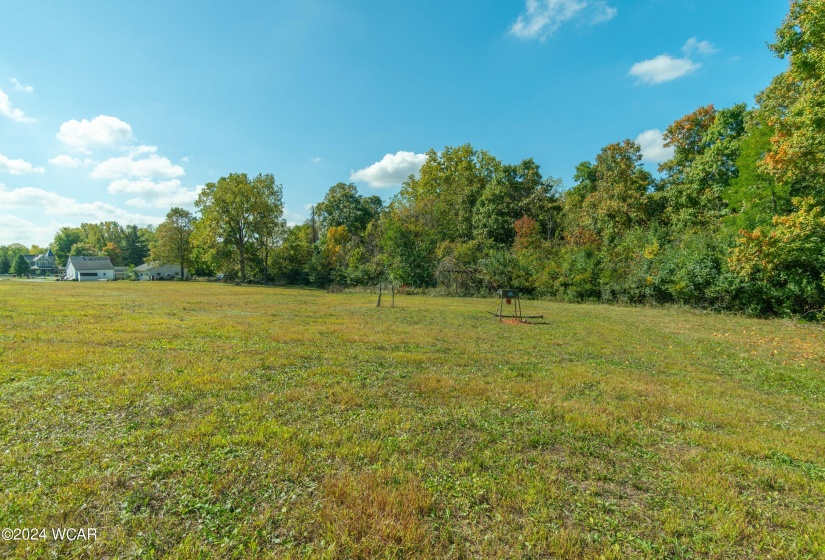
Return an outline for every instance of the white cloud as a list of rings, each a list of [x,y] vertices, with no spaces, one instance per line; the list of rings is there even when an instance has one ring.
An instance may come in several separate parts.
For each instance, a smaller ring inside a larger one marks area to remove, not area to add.
[[[692,54],[697,53],[705,55],[709,55],[718,51],[709,41],[698,41],[696,37],[691,37],[682,48],[682,52],[686,57],[690,57]]]
[[[193,206],[195,201],[203,186],[198,186],[192,189],[187,189],[182,186],[180,181],[176,179],[155,182],[150,179],[143,178],[138,180],[119,179],[112,182],[107,189],[110,194],[124,194],[139,195],[134,198],[127,200],[126,205],[145,208],[152,206],[158,208],[169,208],[173,206]]]
[[[417,154],[413,152],[400,151],[395,154],[387,154],[379,161],[365,168],[351,173],[350,181],[364,181],[368,186],[379,188],[399,185],[411,175],[417,174],[420,168],[427,159],[427,154]]]
[[[675,58],[668,54],[663,54],[651,59],[636,63],[630,68],[629,75],[637,77],[641,83],[656,84],[674,80],[689,74],[700,68],[701,64],[689,58],[694,54],[709,55],[718,51],[709,41],[700,41],[695,37],[691,37],[682,48],[683,58]]]
[[[130,213],[106,203],[100,202],[85,203],[53,192],[33,187],[26,187],[10,190],[0,185],[0,208],[9,209],[19,209],[24,211],[16,214],[24,214],[28,213],[62,218],[75,223],[114,220],[124,223],[141,225],[156,224],[161,222],[163,218]]]
[[[146,178],[171,178],[185,175],[185,171],[181,166],[172,164],[168,158],[157,155],[155,146],[137,146],[128,155],[108,159],[96,165],[91,174],[92,178],[115,179],[129,177]],[[148,158],[136,159],[140,156],[148,153]]]
[[[640,145],[643,159],[647,163],[661,163],[669,159],[673,156],[674,151],[673,147],[665,147],[661,131],[657,129],[652,129],[643,132],[637,136],[636,143]]]
[[[19,217],[8,214],[0,214],[0,244],[21,243],[28,246],[35,244],[42,246],[48,245],[53,238],[55,233],[63,224],[54,224],[50,226],[40,226]],[[0,186],[0,192],[2,192],[2,186]]]
[[[523,40],[538,39],[543,41],[558,29],[562,24],[579,16],[587,18],[593,25],[613,19],[617,14],[617,9],[607,5],[606,1],[576,0],[526,0],[524,11],[510,27],[509,33]]]
[[[83,166],[91,165],[95,163],[93,160],[89,159],[80,160],[80,159],[72,157],[68,155],[59,155],[48,160],[50,164],[60,167],[75,168]]]
[[[310,160],[311,163],[320,163],[322,160],[322,158],[318,157],[314,157],[310,158]]]
[[[116,147],[127,143],[133,139],[131,126],[115,117],[101,115],[89,120],[85,119],[81,121],[71,120],[62,123],[56,137],[64,144],[77,151],[87,153],[94,148],[107,148]]]
[[[687,58],[676,59],[667,54],[663,54],[651,59],[636,63],[630,68],[629,75],[639,78],[640,82],[651,84],[657,84],[677,79],[693,72],[702,66]]]
[[[304,222],[306,218],[304,215],[291,211],[285,207],[283,212],[283,216],[286,221],[288,226],[293,226],[298,225]]]
[[[10,81],[13,85],[15,90],[24,92],[29,93],[33,92],[33,87],[28,85],[24,85],[15,78],[11,78]]]
[[[42,173],[45,171],[43,167],[34,167],[32,164],[21,159],[11,159],[0,153],[0,171],[4,171],[14,175],[20,175],[34,173]]]
[[[0,115],[3,115],[15,121],[27,123],[30,122],[34,122],[34,119],[25,116],[24,112],[21,110],[13,107],[7,94],[0,88]]]
[[[614,7],[609,6],[604,2],[598,2],[594,4],[594,14],[591,19],[591,23],[593,25],[609,21],[616,17],[618,13],[618,9]]]

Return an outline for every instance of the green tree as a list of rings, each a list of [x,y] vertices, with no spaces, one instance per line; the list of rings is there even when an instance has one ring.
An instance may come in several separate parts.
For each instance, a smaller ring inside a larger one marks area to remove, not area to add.
[[[723,196],[732,214],[727,220],[735,231],[742,229],[752,230],[760,226],[771,226],[773,216],[787,214],[792,211],[790,192],[787,185],[779,185],[773,176],[765,172],[760,164],[772,147],[771,140],[775,133],[774,128],[769,125],[764,111],[752,111],[746,119],[746,130],[739,147],[739,156],[736,162],[738,176],[730,182],[729,187],[723,192]]]
[[[276,184],[272,174],[260,174],[251,181],[245,173],[234,173],[221,178],[215,183],[208,183],[200,193],[195,205],[201,211],[201,218],[198,222],[197,238],[203,243],[215,245],[220,249],[216,254],[226,256],[231,254],[239,263],[241,282],[246,282],[247,255],[249,251],[254,250],[257,242],[275,227],[283,214],[282,187]]]
[[[308,266],[314,255],[314,245],[312,241],[311,223],[289,227],[282,242],[273,252],[273,275],[290,284],[308,284],[310,280]]]
[[[81,223],[80,228],[84,242],[94,247],[96,255],[106,244],[103,228],[99,224],[91,223]]]
[[[86,242],[79,242],[72,246],[70,253],[70,256],[95,256],[99,253],[96,247]]]
[[[511,245],[515,237],[514,223],[524,215],[543,222],[550,228],[552,223],[552,216],[547,214],[551,212],[553,180],[543,181],[538,166],[531,158],[516,165],[501,165],[495,174],[485,187],[473,210],[473,226],[475,239],[487,239],[500,244]]]
[[[419,205],[413,208],[402,206],[392,209],[382,219],[383,234],[381,242],[387,270],[394,281],[418,287],[434,285],[436,264],[435,250],[438,244],[438,233],[435,229],[427,227],[426,222],[417,212],[421,212],[426,215],[432,210],[425,205]]]
[[[176,264],[180,266],[180,278],[185,280],[185,268],[190,267],[190,259],[192,252],[192,246],[191,237],[194,230],[194,216],[187,210],[174,206],[167,214],[165,220],[157,228],[155,241],[150,248],[150,260],[166,264]]]
[[[778,313],[785,314],[817,312],[820,316],[825,314],[825,252],[822,247],[825,240],[825,211],[815,203],[813,197],[793,199],[797,211],[786,216],[773,217],[773,228],[758,227],[754,232],[743,231],[738,243],[729,260],[731,269],[743,280],[748,294],[747,306],[761,313]]]
[[[22,254],[18,254],[15,259],[12,266],[11,273],[20,277],[27,276],[30,271],[30,266],[28,262]]]
[[[486,151],[474,149],[470,144],[457,147],[445,147],[440,154],[431,149],[428,153],[426,162],[421,167],[418,178],[412,177],[405,183],[396,199],[396,207],[405,206],[414,210],[413,212],[440,241],[473,240],[473,216],[476,206],[486,187],[501,169],[501,163]]]
[[[71,253],[72,247],[83,240],[83,236],[82,232],[79,228],[63,227],[58,231],[52,244],[53,250],[57,258],[58,263],[65,266],[68,257]]]
[[[0,274],[8,274],[11,268],[11,263],[6,253],[4,251],[0,256]]]
[[[316,206],[316,210],[319,214],[322,225],[326,228],[346,226],[348,232],[353,235],[362,235],[370,222],[377,218],[383,205],[381,200],[378,196],[364,197],[359,195],[355,185],[339,182],[331,187],[325,196],[323,201]]]
[[[592,175],[592,183],[581,187],[580,192],[590,191],[581,201],[579,223],[600,238],[609,242],[635,226],[646,224],[648,220],[648,193],[654,183],[651,176],[641,165],[641,148],[632,140],[624,140],[607,146],[601,150],[593,166],[579,165],[584,177],[589,183]]]
[[[125,229],[122,244],[122,261],[124,266],[138,266],[144,263],[149,254],[148,244],[143,234],[136,225],[128,225]]]
[[[792,0],[788,15],[776,33],[776,41],[770,47],[778,57],[789,61],[787,70],[775,78],[770,85],[758,98],[760,109],[766,112],[775,131],[771,139],[772,148],[763,160],[763,169],[775,179],[778,184],[788,186],[791,196],[813,196],[818,205],[825,203],[825,106],[825,3],[821,0]]]
[[[716,224],[726,213],[726,203],[722,193],[738,175],[737,161],[742,137],[745,131],[746,105],[740,104],[731,108],[717,111],[711,106],[703,107],[677,121],[668,127],[664,135],[666,146],[674,147],[674,156],[659,167],[666,175],[663,182],[664,216],[667,222],[679,230],[694,227],[706,227]]]
[[[110,258],[110,260],[114,266],[122,266],[123,258],[123,253],[119,246],[113,242],[107,242],[105,246],[100,250],[99,255],[102,256],[106,256]]]

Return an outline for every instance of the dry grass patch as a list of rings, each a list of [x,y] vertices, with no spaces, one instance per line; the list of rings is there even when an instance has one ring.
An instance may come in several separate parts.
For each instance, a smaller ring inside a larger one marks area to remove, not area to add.
[[[321,518],[325,527],[325,540],[330,543],[327,550],[333,557],[362,559],[385,558],[445,557],[446,552],[443,543],[439,543],[428,521],[434,507],[434,500],[417,479],[407,476],[399,476],[387,471],[356,473],[342,473],[326,476],[321,488],[321,496],[324,503]]]

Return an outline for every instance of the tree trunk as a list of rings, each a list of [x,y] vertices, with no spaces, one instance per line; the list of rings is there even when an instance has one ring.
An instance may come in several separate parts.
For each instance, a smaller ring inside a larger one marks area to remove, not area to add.
[[[264,284],[268,286],[268,254],[269,250],[268,249],[268,245],[265,246],[264,255]]]
[[[242,244],[239,248],[239,259],[240,265],[241,283],[245,283],[246,279],[245,260],[244,248]]]

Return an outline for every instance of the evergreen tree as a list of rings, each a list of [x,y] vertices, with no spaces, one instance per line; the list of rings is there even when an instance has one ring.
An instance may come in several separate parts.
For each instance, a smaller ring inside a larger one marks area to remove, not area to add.
[[[122,260],[125,266],[131,265],[136,266],[142,265],[149,254],[148,244],[143,238],[137,226],[133,225],[126,226],[123,238]]]

